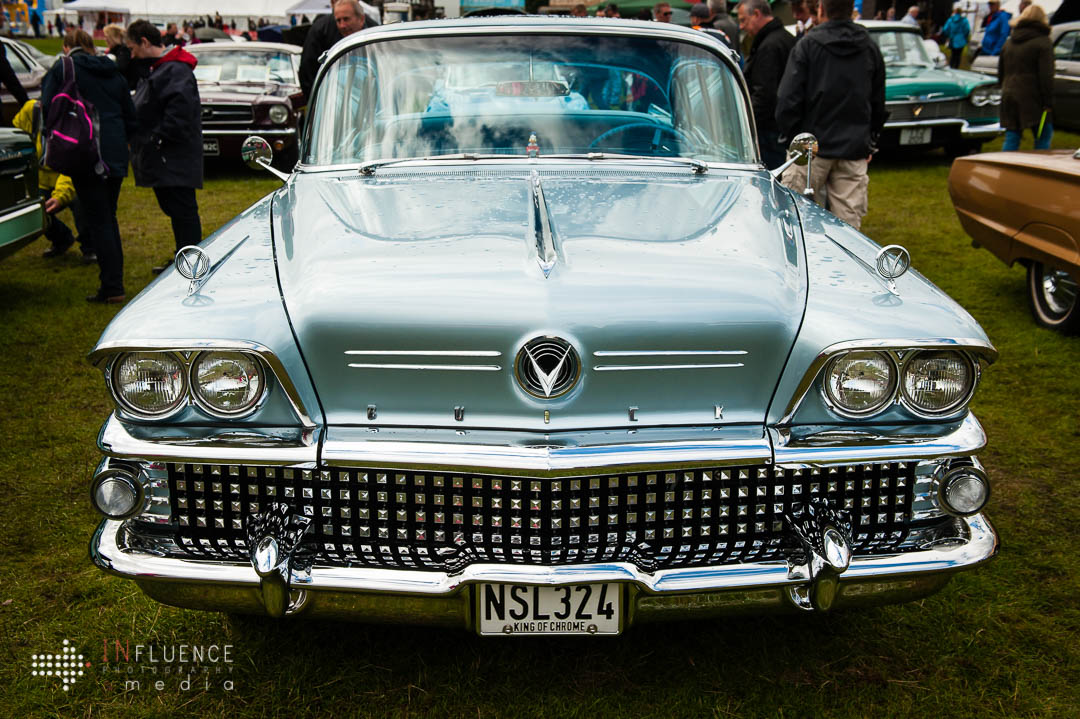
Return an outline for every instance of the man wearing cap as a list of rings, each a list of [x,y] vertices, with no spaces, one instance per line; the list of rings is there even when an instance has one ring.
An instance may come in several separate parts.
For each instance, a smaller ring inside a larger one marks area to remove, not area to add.
[[[795,44],[795,38],[787,32],[780,20],[774,17],[768,0],[743,0],[738,4],[737,13],[741,31],[753,39],[745,64],[744,73],[750,93],[762,160],[770,170],[784,163],[785,153],[779,142],[777,124],[774,116],[779,85],[790,53]]]
[[[716,30],[712,28],[713,14],[706,2],[701,2],[692,6],[690,11],[691,25],[693,29],[699,30],[711,35],[725,44],[730,48],[734,48],[734,40],[722,31]]]

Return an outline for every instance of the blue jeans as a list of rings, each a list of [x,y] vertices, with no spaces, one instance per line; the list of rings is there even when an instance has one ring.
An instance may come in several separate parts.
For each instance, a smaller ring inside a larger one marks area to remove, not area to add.
[[[1034,149],[1039,150],[1049,149],[1053,133],[1053,128],[1052,123],[1049,119],[1045,122],[1041,136],[1035,138]],[[1002,151],[1014,151],[1018,150],[1021,142],[1022,131],[1006,130]],[[1037,127],[1032,129],[1033,136],[1037,130]]]

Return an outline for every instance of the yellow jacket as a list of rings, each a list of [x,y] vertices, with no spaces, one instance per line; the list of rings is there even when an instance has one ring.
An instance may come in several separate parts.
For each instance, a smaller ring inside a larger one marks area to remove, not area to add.
[[[38,173],[38,179],[39,189],[51,191],[51,196],[58,201],[61,207],[67,206],[75,197],[75,190],[72,182],[69,177],[40,166]],[[41,135],[40,131],[35,132],[35,125],[40,125],[40,122],[35,123],[34,115],[37,108],[38,100],[28,100],[12,120],[15,127],[29,133],[35,142],[37,155],[40,159],[42,152]]]

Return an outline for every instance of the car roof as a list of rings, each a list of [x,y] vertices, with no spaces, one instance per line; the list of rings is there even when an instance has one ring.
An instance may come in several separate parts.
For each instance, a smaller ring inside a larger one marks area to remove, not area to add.
[[[185,49],[196,54],[207,52],[230,52],[258,50],[270,50],[297,54],[302,53],[303,48],[294,44],[259,41],[240,43],[199,43],[185,46]]]
[[[895,30],[919,33],[921,36],[921,30],[917,27],[898,21],[860,20],[856,22],[870,30]]]
[[[1080,30],[1080,21],[1073,21],[1051,26],[1052,36],[1054,40],[1067,32],[1075,30]]]

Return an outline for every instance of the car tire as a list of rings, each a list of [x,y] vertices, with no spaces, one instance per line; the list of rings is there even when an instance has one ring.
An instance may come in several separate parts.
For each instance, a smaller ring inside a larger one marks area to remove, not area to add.
[[[981,153],[983,143],[979,141],[961,140],[950,143],[944,147],[944,151],[947,157],[954,158]]]
[[[1034,318],[1039,325],[1070,334],[1080,333],[1080,310],[1077,298],[1077,279],[1065,271],[1049,267],[1038,262],[1031,262],[1028,267],[1028,279],[1029,301]]]

